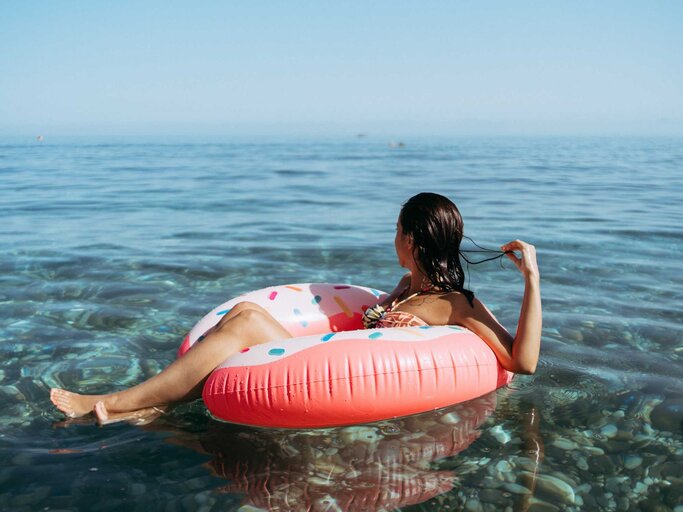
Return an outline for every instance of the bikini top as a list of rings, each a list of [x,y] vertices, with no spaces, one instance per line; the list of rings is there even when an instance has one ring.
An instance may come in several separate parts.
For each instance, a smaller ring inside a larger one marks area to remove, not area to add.
[[[390,305],[385,308],[382,304],[377,304],[365,310],[362,319],[363,324],[366,329],[382,327],[420,325],[429,325],[423,320],[410,312],[394,311],[397,307],[418,295],[430,292],[433,288],[432,284],[402,300],[398,301],[399,297],[409,288],[409,284]],[[474,293],[469,290],[462,289],[461,291],[466,297],[470,305],[473,306]]]

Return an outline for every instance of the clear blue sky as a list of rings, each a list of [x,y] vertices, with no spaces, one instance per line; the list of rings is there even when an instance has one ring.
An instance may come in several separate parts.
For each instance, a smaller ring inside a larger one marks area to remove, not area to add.
[[[407,134],[683,134],[683,1],[551,1],[301,1],[279,2],[67,1],[3,0],[0,4],[0,134],[157,134],[333,132]]]

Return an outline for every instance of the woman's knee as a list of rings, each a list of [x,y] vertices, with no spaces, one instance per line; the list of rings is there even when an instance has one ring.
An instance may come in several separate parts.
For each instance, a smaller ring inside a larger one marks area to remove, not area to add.
[[[236,304],[230,311],[236,314],[243,313],[241,312],[252,310],[260,311],[264,311],[263,307],[255,303],[248,301],[243,301]]]
[[[267,316],[265,313],[257,309],[252,309],[245,305],[235,312],[236,314],[232,315],[229,319],[220,321],[217,326],[217,330],[230,329],[235,329],[244,330],[251,326],[256,325],[266,320]],[[235,308],[239,306],[238,304]]]
[[[236,318],[240,314],[250,311],[259,311],[264,312],[263,308],[257,304],[248,301],[244,301],[238,303],[230,309],[230,311],[221,318],[216,325],[214,329],[220,329]]]
[[[281,325],[270,316],[267,312],[248,308],[240,312],[224,325],[218,328],[221,331],[229,331],[231,335],[238,336],[246,346],[279,339],[292,338],[291,334]]]

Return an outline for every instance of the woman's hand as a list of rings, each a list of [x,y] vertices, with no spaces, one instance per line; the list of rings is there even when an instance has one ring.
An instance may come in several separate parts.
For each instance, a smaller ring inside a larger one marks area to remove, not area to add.
[[[536,280],[540,279],[540,275],[537,262],[535,246],[532,245],[520,240],[514,240],[501,246],[501,250],[505,251],[508,258],[513,262],[526,278],[530,278]],[[516,255],[514,251],[517,251],[521,253],[521,258]]]

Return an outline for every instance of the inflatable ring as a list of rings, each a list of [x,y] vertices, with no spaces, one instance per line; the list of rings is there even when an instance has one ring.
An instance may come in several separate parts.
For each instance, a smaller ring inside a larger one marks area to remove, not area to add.
[[[217,418],[234,423],[261,427],[312,428],[359,424],[425,412],[479,397],[510,382],[513,375],[502,368],[491,349],[474,333],[459,326],[430,326],[374,329],[362,329],[362,311],[386,297],[385,293],[369,288],[341,284],[308,283],[271,287],[238,296],[212,310],[194,326],[179,348],[180,357],[239,302],[248,301],[261,305],[295,337],[252,346],[231,356],[212,372],[203,387],[203,399],[210,412]]]

